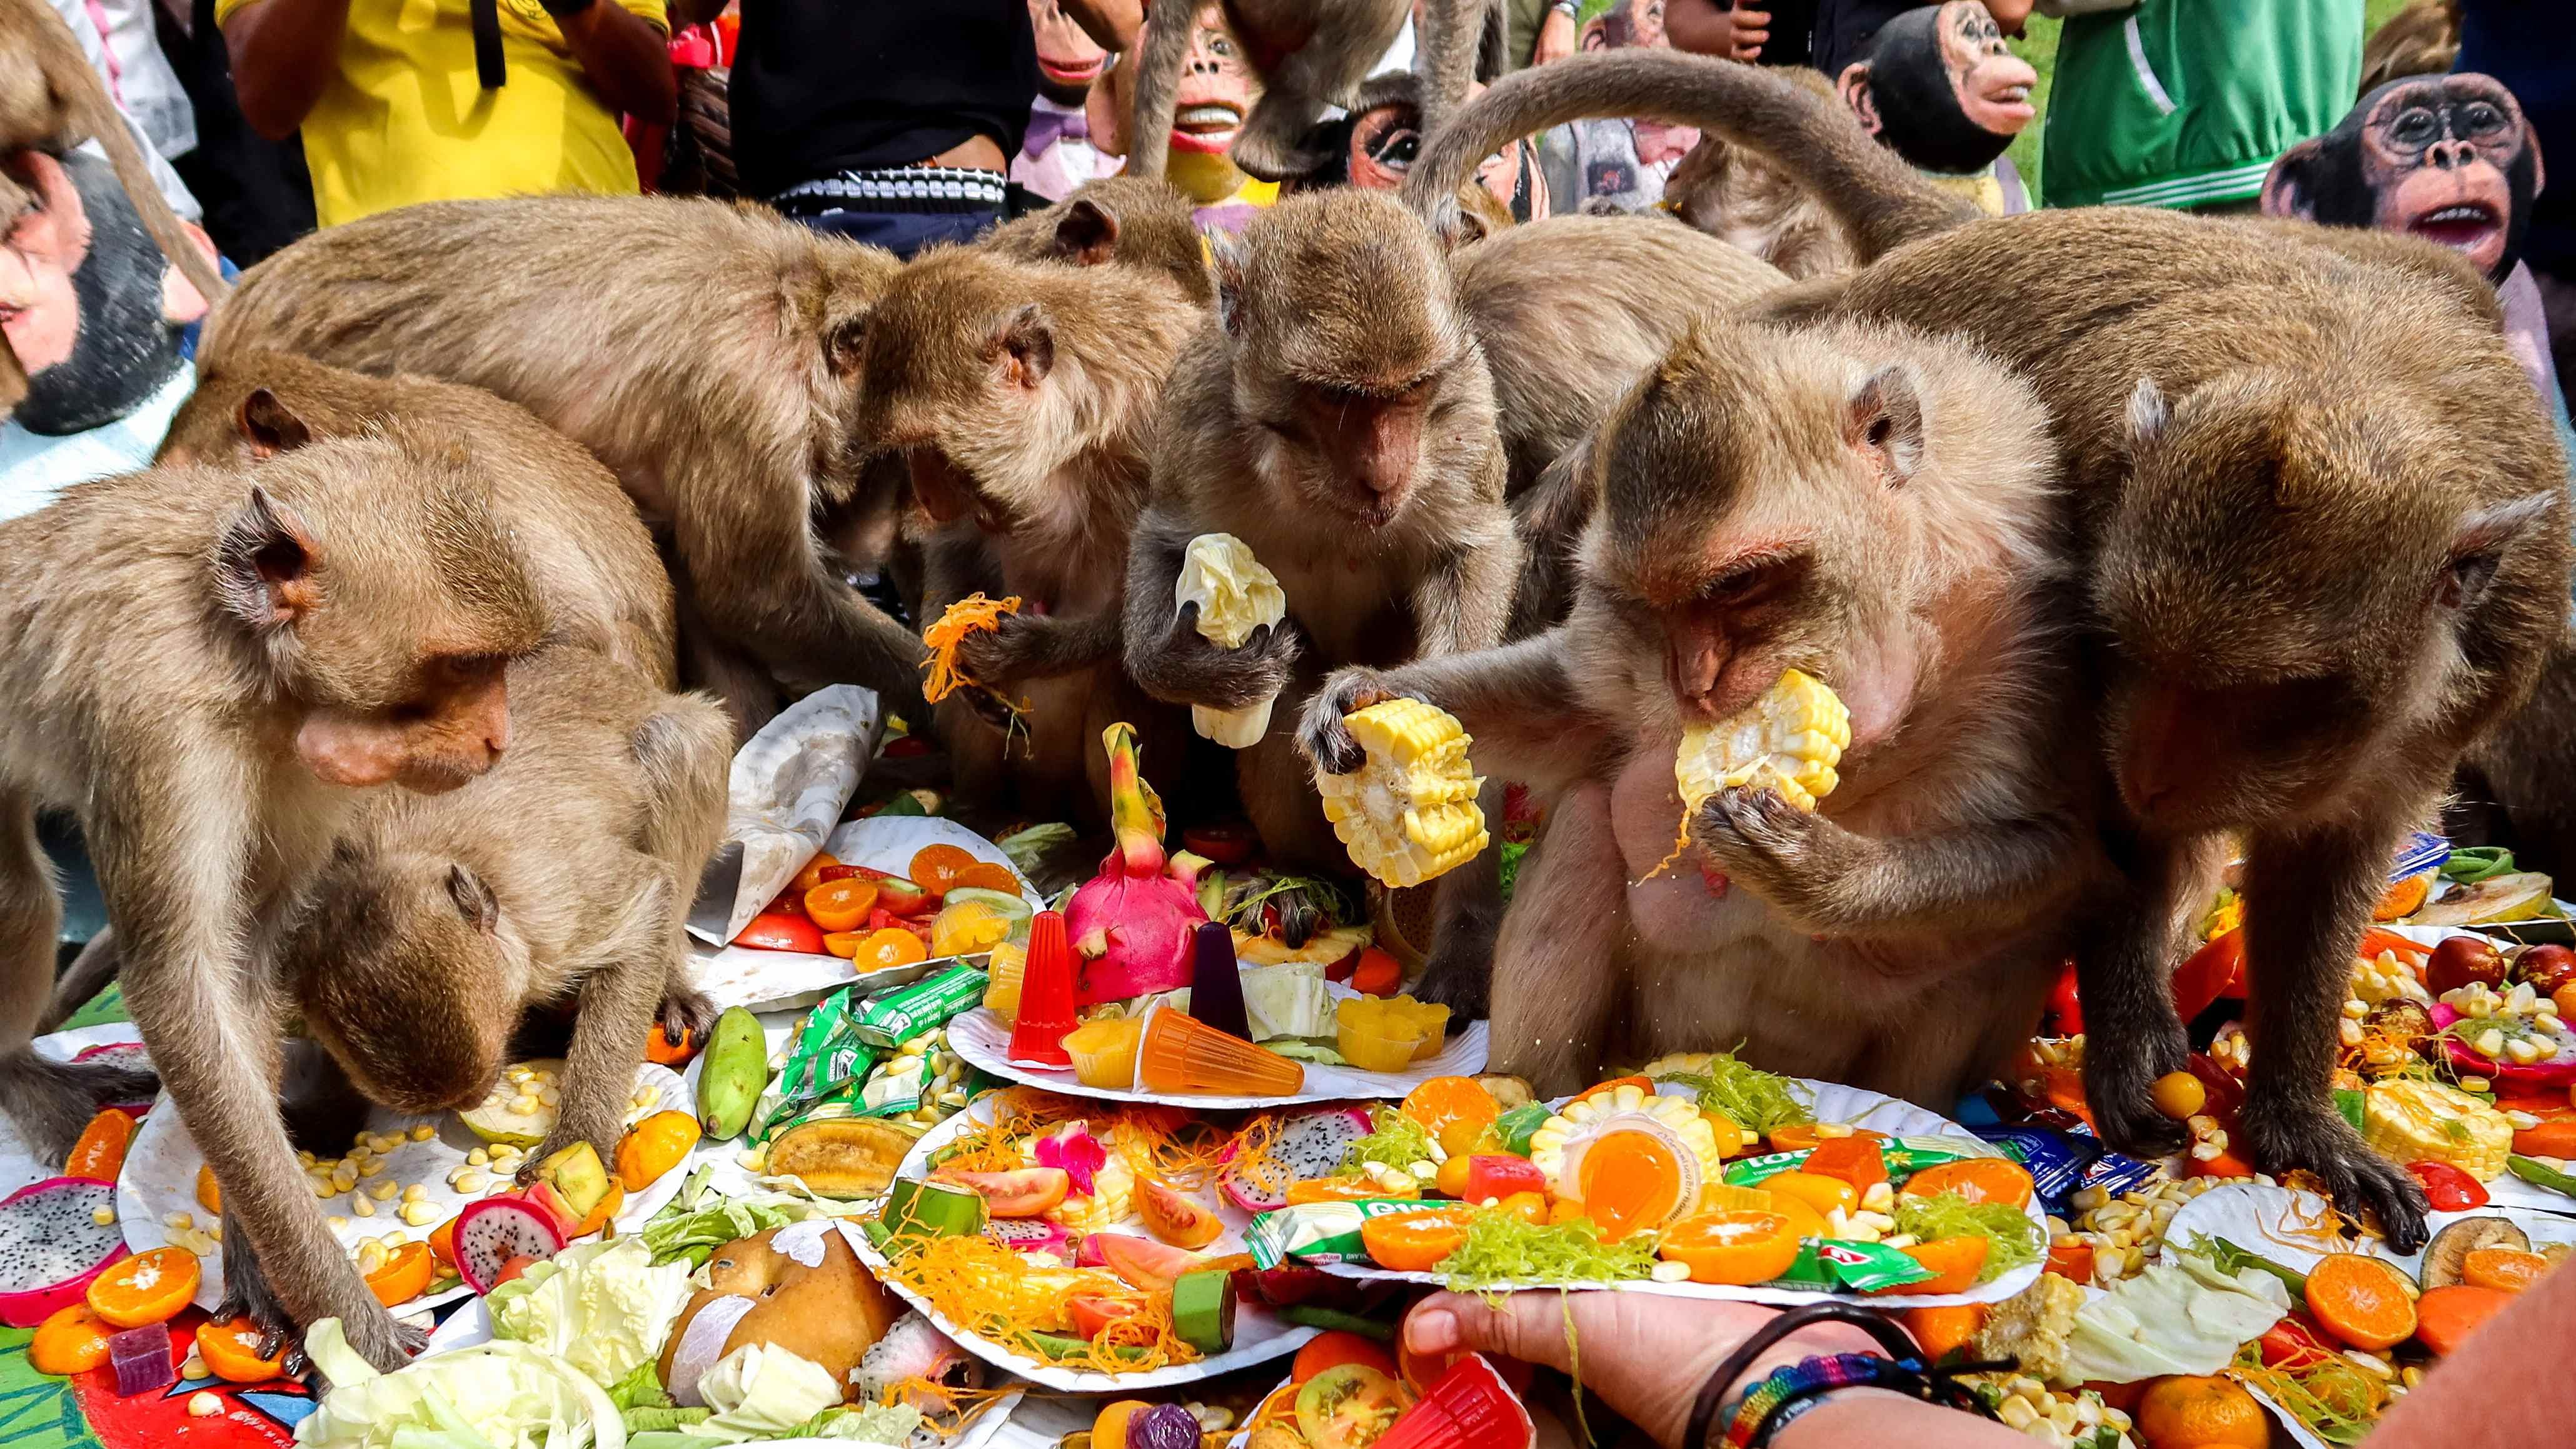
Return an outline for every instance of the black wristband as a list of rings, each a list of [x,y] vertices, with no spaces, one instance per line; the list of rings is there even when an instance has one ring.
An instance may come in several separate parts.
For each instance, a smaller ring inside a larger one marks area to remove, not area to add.
[[[1684,1449],[1705,1449],[1713,1423],[1732,1386],[1763,1353],[1800,1328],[1819,1322],[1842,1322],[1858,1327],[1872,1336],[1891,1357],[1908,1358],[1918,1353],[1915,1343],[1905,1331],[1879,1312],[1844,1303],[1816,1302],[1783,1311],[1740,1344],[1711,1375],[1698,1394],[1681,1443]]]

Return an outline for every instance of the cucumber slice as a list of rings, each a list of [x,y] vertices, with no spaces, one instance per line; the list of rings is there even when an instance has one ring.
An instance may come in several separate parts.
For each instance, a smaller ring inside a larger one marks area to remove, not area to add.
[[[960,887],[947,891],[943,898],[944,904],[979,903],[1014,921],[1029,919],[1033,916],[1035,908],[1022,896],[984,888]]]

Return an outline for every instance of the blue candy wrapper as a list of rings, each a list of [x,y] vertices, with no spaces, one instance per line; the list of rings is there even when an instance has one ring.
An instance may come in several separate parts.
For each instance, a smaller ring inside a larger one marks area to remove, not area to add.
[[[2066,1216],[2066,1197],[2083,1185],[2086,1173],[2103,1150],[2097,1141],[2044,1127],[1971,1124],[1971,1130],[1978,1136],[2001,1147],[2031,1173],[2035,1192],[2046,1212]]]
[[[2084,1170],[2077,1188],[2100,1187],[2109,1195],[2115,1197],[2140,1186],[2156,1176],[2159,1170],[2158,1164],[2140,1160],[2118,1152],[2106,1150]]]

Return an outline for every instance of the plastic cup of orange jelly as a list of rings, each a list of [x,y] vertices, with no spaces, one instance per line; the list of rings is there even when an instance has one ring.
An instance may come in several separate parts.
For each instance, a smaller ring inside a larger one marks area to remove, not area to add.
[[[1303,1065],[1200,1022],[1181,1012],[1167,1008],[1156,1011],[1144,1026],[1138,1058],[1139,1075],[1147,1090],[1181,1095],[1287,1096],[1297,1093],[1303,1085]]]

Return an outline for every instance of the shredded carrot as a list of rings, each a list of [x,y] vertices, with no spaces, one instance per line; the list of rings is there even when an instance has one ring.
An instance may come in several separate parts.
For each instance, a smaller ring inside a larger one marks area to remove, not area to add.
[[[1106,1270],[1040,1268],[1015,1251],[981,1235],[930,1237],[891,1261],[883,1276],[919,1295],[959,1328],[1026,1353],[1018,1335],[1039,1332],[1070,1336],[1066,1301],[1079,1294],[1137,1302],[1138,1313],[1107,1326],[1081,1356],[1052,1360],[1060,1365],[1106,1373],[1133,1373],[1196,1360],[1201,1356],[1174,1330],[1168,1296],[1145,1297]]]
[[[962,688],[986,688],[957,668],[957,652],[965,637],[972,632],[997,630],[1000,616],[1018,612],[1022,601],[1017,595],[994,600],[978,592],[951,604],[938,619],[924,631],[924,641],[931,647],[931,657],[924,666],[928,676],[922,689],[926,702],[937,703]]]

